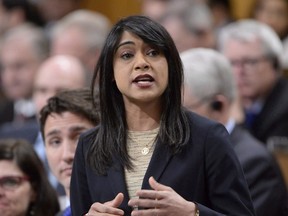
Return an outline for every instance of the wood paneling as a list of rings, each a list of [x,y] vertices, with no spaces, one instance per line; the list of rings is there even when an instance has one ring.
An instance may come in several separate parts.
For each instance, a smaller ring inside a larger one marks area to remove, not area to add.
[[[253,6],[254,6],[255,0],[231,0],[232,10],[232,12],[235,18],[238,19],[248,18],[249,17]]]
[[[121,18],[130,15],[139,14],[140,12],[140,0],[82,0],[81,7],[97,11],[104,14],[105,15],[110,19],[112,23],[114,23]]]

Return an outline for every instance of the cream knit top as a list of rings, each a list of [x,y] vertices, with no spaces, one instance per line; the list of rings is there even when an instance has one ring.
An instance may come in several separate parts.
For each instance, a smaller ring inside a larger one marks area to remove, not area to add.
[[[130,198],[136,197],[136,191],[141,189],[143,179],[147,169],[155,147],[155,140],[157,135],[160,129],[158,128],[152,130],[146,131],[128,131],[128,136],[127,143],[128,153],[132,158],[133,170],[129,171],[125,168],[125,177],[128,191]],[[146,155],[142,154],[143,147],[148,147],[149,151]]]

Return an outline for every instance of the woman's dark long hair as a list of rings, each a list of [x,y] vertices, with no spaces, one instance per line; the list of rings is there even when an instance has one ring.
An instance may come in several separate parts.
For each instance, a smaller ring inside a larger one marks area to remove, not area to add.
[[[160,128],[158,138],[162,143],[168,145],[173,153],[178,153],[189,139],[190,133],[187,120],[181,105],[181,88],[183,80],[183,72],[181,60],[175,45],[172,39],[164,27],[148,18],[143,16],[130,16],[120,20],[112,29],[107,38],[96,67],[92,82],[92,95],[99,86],[101,122],[100,126],[93,139],[94,140],[87,154],[88,164],[100,174],[105,174],[109,166],[111,166],[113,156],[117,158],[124,167],[131,169],[132,164],[126,149],[127,133],[127,126],[125,110],[123,99],[121,94],[113,80],[114,75],[113,66],[113,61],[117,46],[124,31],[127,31],[140,37],[145,43],[158,47],[164,54],[168,63],[168,85],[163,95],[163,111],[161,117]]]
[[[36,198],[34,202],[30,204],[30,209],[27,209],[26,216],[32,215],[31,211],[33,211],[34,215],[49,216],[55,215],[60,210],[59,205],[58,198],[56,192],[50,184],[42,162],[37,155],[34,150],[31,144],[23,140],[11,139],[0,139],[0,160],[10,160],[15,162],[20,169],[25,175],[29,177],[30,184],[36,195]]]

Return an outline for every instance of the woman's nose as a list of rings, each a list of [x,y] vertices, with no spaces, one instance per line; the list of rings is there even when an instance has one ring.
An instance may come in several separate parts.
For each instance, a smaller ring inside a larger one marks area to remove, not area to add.
[[[135,68],[137,70],[148,70],[150,68],[150,64],[149,63],[146,59],[144,55],[140,54],[136,56],[135,61],[136,59]]]

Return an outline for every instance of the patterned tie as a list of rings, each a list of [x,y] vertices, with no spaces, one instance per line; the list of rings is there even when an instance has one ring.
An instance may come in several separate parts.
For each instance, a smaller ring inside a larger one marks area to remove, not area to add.
[[[71,216],[71,209],[69,205],[64,211],[63,214],[63,216]]]

